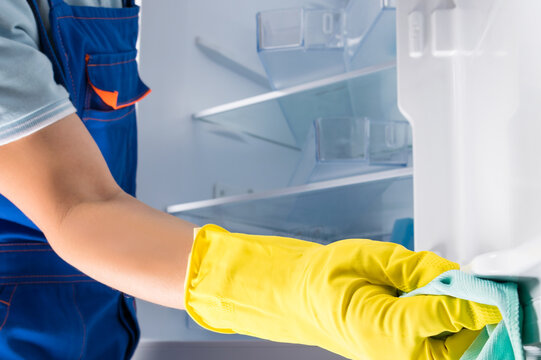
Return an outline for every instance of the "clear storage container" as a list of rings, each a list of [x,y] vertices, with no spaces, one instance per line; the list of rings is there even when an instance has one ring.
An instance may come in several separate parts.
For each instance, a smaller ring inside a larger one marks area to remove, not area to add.
[[[305,141],[298,167],[292,177],[289,185],[297,185],[380,171],[388,170],[389,168],[407,166],[411,156],[411,130],[409,124],[404,121],[379,121],[358,117],[340,117],[336,118],[320,118],[314,121]]]
[[[367,148],[370,128],[370,121],[365,118],[320,118],[315,121],[316,139],[316,143],[317,149],[316,153],[318,161],[322,162],[343,161],[358,161],[363,162],[367,160]]]
[[[404,121],[370,121],[369,134],[370,138],[368,151],[371,164],[393,165],[402,166],[407,165],[410,156],[411,138],[411,128],[408,122]]]
[[[302,8],[284,9],[261,12],[257,14],[257,28],[258,52],[273,88],[281,89],[373,65],[394,61],[396,55],[395,14],[395,5],[393,1],[371,0],[350,1],[345,8],[312,9]]]
[[[261,12],[257,14],[258,44],[258,52],[272,86],[277,89],[284,88],[345,72],[344,53],[344,27],[345,23],[343,10],[335,9],[326,9],[308,10],[300,8]]]

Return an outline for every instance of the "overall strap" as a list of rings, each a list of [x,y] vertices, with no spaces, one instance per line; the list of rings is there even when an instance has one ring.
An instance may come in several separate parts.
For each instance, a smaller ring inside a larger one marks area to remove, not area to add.
[[[27,0],[31,8],[34,15],[39,32],[41,46],[41,50],[46,54],[52,63],[55,77],[55,80],[59,83],[65,86],[66,84],[64,73],[56,56],[54,50],[47,33],[39,11],[39,8],[35,0]],[[48,0],[51,6],[56,3],[64,1],[62,0]]]

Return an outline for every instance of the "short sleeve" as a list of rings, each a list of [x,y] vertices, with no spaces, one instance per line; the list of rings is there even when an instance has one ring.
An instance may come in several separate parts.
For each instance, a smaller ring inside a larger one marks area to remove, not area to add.
[[[14,141],[39,130],[76,111],[69,99],[69,95],[64,87],[55,82],[52,65],[47,56],[39,50],[39,34],[36,22],[27,0],[10,0],[1,2],[0,9],[0,145]]]

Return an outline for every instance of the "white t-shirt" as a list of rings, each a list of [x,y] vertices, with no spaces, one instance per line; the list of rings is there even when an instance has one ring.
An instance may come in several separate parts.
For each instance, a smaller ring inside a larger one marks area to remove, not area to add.
[[[76,111],[69,99],[69,95],[66,89],[55,82],[52,65],[47,56],[40,51],[39,32],[34,16],[27,0],[2,0],[0,4],[0,145],[14,141],[41,129]],[[68,4],[78,6],[89,6],[122,7],[122,0],[65,0]],[[38,0],[41,16],[48,28],[48,0]]]

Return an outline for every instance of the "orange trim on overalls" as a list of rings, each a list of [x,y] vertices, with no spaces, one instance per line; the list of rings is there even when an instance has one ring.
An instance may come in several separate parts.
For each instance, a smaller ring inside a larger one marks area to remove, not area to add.
[[[92,88],[96,93],[105,103],[111,107],[116,110],[124,108],[132,105],[139,101],[148,95],[151,91],[150,89],[143,94],[132,101],[124,104],[118,104],[118,91],[114,91],[112,92],[104,90],[99,89],[96,87],[89,81],[89,83]]]
[[[116,110],[124,108],[132,105],[141,100],[151,93],[151,89],[150,89],[140,96],[139,96],[134,100],[127,103],[122,104],[118,104],[118,95],[119,95],[118,91],[112,91],[114,92],[98,89],[91,81],[88,77],[88,82],[92,88],[96,93],[105,103],[111,107]],[[90,57],[88,54],[84,57],[88,67],[88,61]]]

